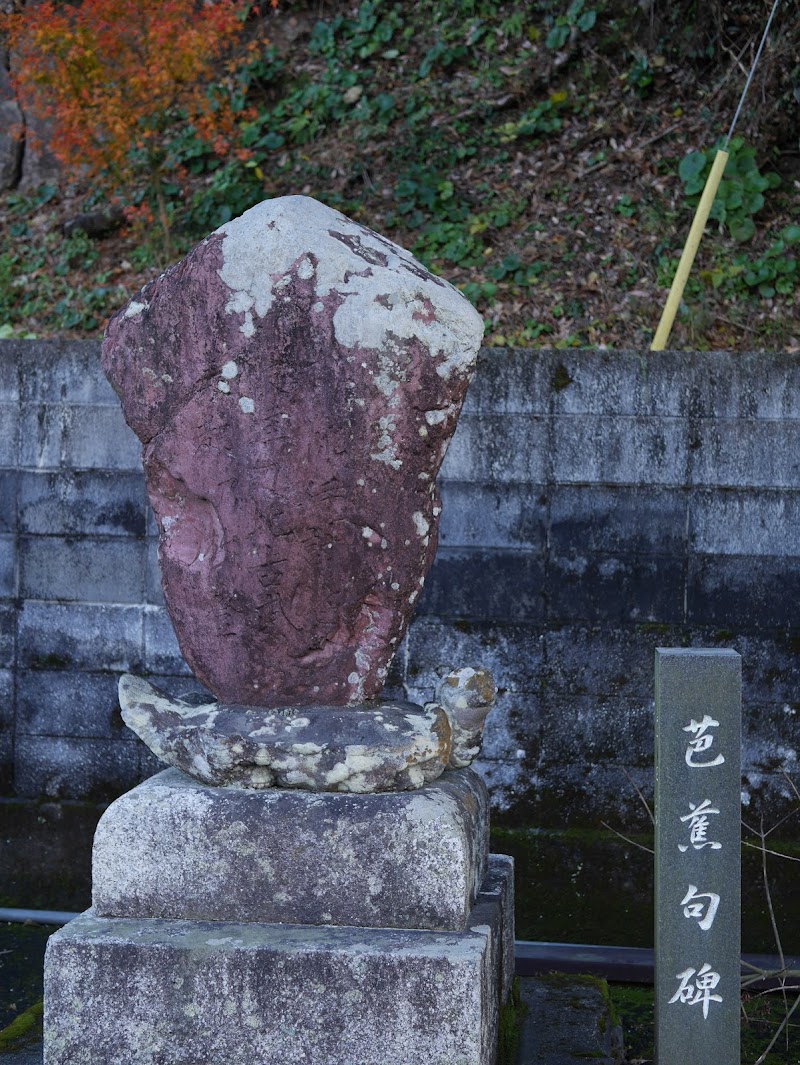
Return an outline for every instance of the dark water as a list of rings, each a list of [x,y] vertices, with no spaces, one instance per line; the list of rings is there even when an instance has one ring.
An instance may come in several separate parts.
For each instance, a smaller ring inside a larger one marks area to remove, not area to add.
[[[42,1060],[42,1019],[38,1013],[32,1014],[42,996],[42,966],[48,937],[55,931],[52,925],[0,923],[0,1060],[11,1065],[38,1065]],[[10,1026],[15,1020],[19,1026],[19,1018],[32,1021],[26,1031],[14,1038]]]
[[[558,833],[549,831],[495,828],[492,849],[513,855],[516,866],[516,939],[645,947],[653,947],[653,856],[609,832],[573,831]],[[769,845],[772,850],[786,850],[790,858],[767,855],[768,878],[777,927],[785,954],[800,954],[800,861],[800,845],[779,842],[770,837]],[[776,954],[776,945],[770,921],[759,851],[745,846],[742,857],[743,952]],[[652,838],[636,837],[635,842],[652,849]]]
[[[42,998],[42,964],[46,942],[49,936],[55,929],[51,926],[37,926],[0,923],[0,1034],[16,1017]],[[0,1036],[0,1049],[4,1048]]]

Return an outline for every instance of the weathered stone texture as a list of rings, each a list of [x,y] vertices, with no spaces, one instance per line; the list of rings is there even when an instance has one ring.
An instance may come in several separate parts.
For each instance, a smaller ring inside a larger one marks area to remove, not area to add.
[[[486,872],[488,800],[483,782],[470,769],[449,773],[415,793],[353,795],[272,790],[259,793],[243,789],[205,787],[171,768],[157,775],[111,804],[98,825],[93,854],[93,912],[102,916],[420,928],[463,931]]]
[[[45,961],[45,1065],[272,1065],[274,1061],[334,1065],[404,1065],[421,1060],[436,1065],[493,1065],[496,1051],[498,1006],[507,996],[513,964],[513,867],[510,859],[492,855],[488,873],[462,931],[348,927],[99,917],[90,910],[50,938]]]
[[[106,801],[121,788],[132,787],[142,774],[140,745],[130,741],[101,738],[23,735],[17,735],[15,739],[15,787],[17,795],[25,798],[62,800],[77,792],[90,801]]]
[[[453,766],[468,765],[480,748],[480,729],[475,746],[465,749],[462,734],[472,737],[450,721],[445,710],[434,703],[425,708],[405,702],[379,702],[367,707],[280,707],[262,709],[211,703],[200,705],[173,698],[139,678],[124,674],[118,686],[123,720],[160,759],[205,784],[260,789],[278,787],[362,793],[417,788],[439,777],[446,767],[456,738],[460,754]]]
[[[122,719],[159,759],[205,784],[263,789],[273,786],[359,793],[413,789],[438,778],[446,768],[466,768],[480,753],[484,722],[495,701],[496,691],[491,673],[468,667],[449,672],[437,686],[436,700],[422,707],[404,700],[375,702],[363,707],[320,706],[256,708],[176,698],[140,678],[125,673],[118,682]]]
[[[196,675],[223,701],[247,705],[357,704],[378,694],[434,554],[440,501],[434,482],[469,382],[482,333],[481,319],[461,295],[392,243],[309,198],[288,197],[262,203],[212,235],[130,302],[108,325],[102,363],[122,401],[126,419],[143,442],[148,491],[160,525],[160,556],[166,601],[184,654]]]
[[[418,1060],[434,1065],[492,1065],[495,1057],[498,1001],[499,942],[492,926],[501,922],[500,905],[486,900],[476,906],[477,923],[464,933],[419,931],[97,918],[89,912],[56,933],[49,941],[45,962],[45,1065],[271,1065],[278,1061],[291,1065],[407,1065]]]
[[[22,153],[19,180],[19,188],[24,191],[34,190],[46,183],[57,183],[61,174],[60,164],[49,147],[54,131],[54,120],[42,116],[28,106],[22,115],[24,131],[24,149]]]
[[[510,856],[501,854],[489,854],[487,873],[482,884],[478,902],[488,903],[490,908],[499,903],[501,917],[499,938],[500,1000],[505,1002],[511,992],[515,973],[515,923],[513,891],[514,861]]]
[[[19,181],[23,142],[22,135],[23,124],[20,109],[14,100],[3,99],[0,91],[0,190],[6,190],[13,189]]]
[[[443,709],[451,725],[451,746],[449,764],[452,768],[464,768],[470,765],[480,753],[485,719],[495,702],[496,690],[492,675],[488,670],[466,667],[448,672],[436,688],[436,704],[429,704],[429,710],[438,705]]]

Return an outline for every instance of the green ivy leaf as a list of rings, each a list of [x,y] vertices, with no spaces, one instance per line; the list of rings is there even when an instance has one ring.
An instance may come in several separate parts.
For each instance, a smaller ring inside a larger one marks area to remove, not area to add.
[[[561,48],[566,42],[569,36],[570,31],[568,26],[554,26],[547,35],[545,42],[547,48],[554,50]]]
[[[770,186],[769,180],[755,169],[746,171],[743,177],[743,181],[744,187],[760,192],[762,192]]]
[[[746,217],[733,220],[729,223],[729,228],[731,237],[738,242],[744,242],[750,240],[753,236],[755,232],[755,225],[751,217]]]
[[[690,153],[684,157],[679,166],[679,176],[685,185],[696,182],[702,173],[707,161],[706,153],[701,151],[696,151]]]
[[[725,191],[725,195],[722,198],[728,210],[737,210],[743,206],[744,200],[741,187],[734,185],[729,185]]]

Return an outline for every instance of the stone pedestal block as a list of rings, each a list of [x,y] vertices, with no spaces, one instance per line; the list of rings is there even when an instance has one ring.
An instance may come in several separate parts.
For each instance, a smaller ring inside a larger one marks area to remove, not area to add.
[[[417,791],[366,794],[210,787],[168,768],[109,806],[97,829],[93,858],[93,908],[50,938],[45,961],[45,1065],[412,1065],[494,1065],[499,1005],[508,994],[513,976],[513,862],[504,856],[488,855],[488,806],[485,786],[472,770],[449,771]]]
[[[510,963],[503,956],[513,935],[513,900],[510,859],[491,859],[486,893],[480,893],[463,932],[118,918],[99,918],[89,911],[50,938],[45,963],[45,1065],[202,1065],[399,1065],[491,1065],[495,1060],[498,1004]]]
[[[511,990],[515,974],[515,930],[514,907],[514,859],[506,855],[490,854],[487,873],[482,885],[479,902],[495,907],[500,913],[499,935],[500,939],[498,976],[500,1001],[505,1003]]]
[[[93,911],[97,916],[405,928],[464,931],[485,875],[488,849],[488,803],[485,785],[472,770],[451,771],[417,791],[360,795],[279,790],[258,791],[205,786],[169,768],[118,799],[104,814],[96,832],[93,857]]]

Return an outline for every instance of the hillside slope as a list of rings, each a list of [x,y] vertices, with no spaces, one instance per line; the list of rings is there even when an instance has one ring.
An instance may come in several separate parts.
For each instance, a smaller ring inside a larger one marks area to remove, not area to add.
[[[576,0],[569,4],[440,0],[429,5],[383,0],[341,4],[284,0],[274,13],[265,5],[261,27],[268,41],[242,81],[258,116],[242,119],[248,162],[217,160],[177,118],[168,146],[186,177],[167,190],[178,251],[264,197],[300,192],[317,197],[403,244],[463,290],[485,316],[489,345],[637,347],[650,342],[692,215],[710,150],[729,124],[770,5],[758,0],[732,5]],[[800,350],[800,154],[798,150],[800,5],[785,0],[743,113],[721,198],[727,216],[709,225],[672,339],[673,347]],[[81,186],[79,170],[39,189],[7,192],[0,201],[0,334],[97,336],[108,316],[165,264],[158,232],[118,228],[96,239],[79,230],[65,238],[63,222],[106,200]]]

